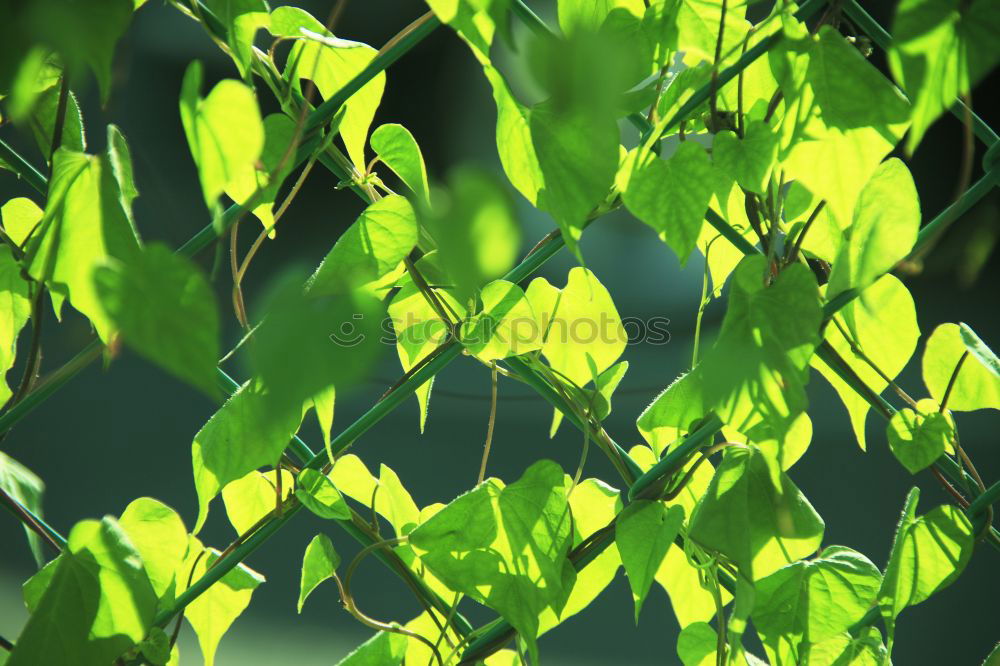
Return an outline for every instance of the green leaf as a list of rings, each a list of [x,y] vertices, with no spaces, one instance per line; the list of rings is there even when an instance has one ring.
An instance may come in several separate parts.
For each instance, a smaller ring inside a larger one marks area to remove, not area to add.
[[[576,579],[565,605],[558,614],[550,608],[544,609],[539,618],[539,635],[543,634],[572,616],[587,608],[596,597],[603,592],[612,581],[621,565],[621,559],[616,547],[610,546],[592,559],[582,570],[577,572]],[[578,546],[587,538],[610,523],[620,511],[622,504],[619,491],[596,478],[582,480],[570,492],[569,503],[573,518],[573,547]]]
[[[745,435],[725,425],[721,433],[727,441],[752,443],[767,456],[777,461],[782,469],[786,471],[798,461],[807,450],[812,439],[813,431],[812,422],[807,413],[803,412],[791,423],[787,432],[780,438],[775,436],[764,423],[751,428]]]
[[[215,654],[219,641],[235,620],[248,607],[253,591],[264,581],[264,577],[241,564],[230,571],[201,595],[188,605],[184,616],[194,629],[201,649],[205,666],[213,666]],[[189,572],[191,580],[198,581],[220,556],[214,549],[205,549],[197,538],[192,536],[188,556],[181,570]]]
[[[893,414],[886,431],[888,442],[891,450],[897,459],[911,474],[915,474],[929,466],[948,449],[954,437],[954,428],[945,415],[938,412],[918,413],[911,409],[905,408]]]
[[[496,280],[486,285],[481,292],[483,311],[463,322],[460,335],[462,343],[470,353],[485,362],[522,354],[541,348],[542,335],[533,310],[522,289],[516,284],[502,280]]]
[[[393,297],[387,308],[395,335],[397,353],[404,372],[408,372],[449,338],[451,332],[408,274],[401,277],[399,290]],[[431,286],[446,286],[448,281],[439,264],[437,250],[422,257],[415,265]],[[432,290],[450,313],[454,312],[459,320],[464,319],[467,313],[465,306],[457,300],[450,288],[436,288]],[[418,403],[420,428],[422,433],[425,424],[429,399],[434,380],[432,378],[415,390]]]
[[[712,194],[715,175],[707,153],[695,141],[687,141],[680,144],[672,156],[664,162],[657,154],[639,148],[629,154],[619,178],[619,188],[623,190],[623,200],[630,211],[657,232],[662,240],[674,250],[683,264],[695,247]]]
[[[6,374],[14,365],[16,358],[18,336],[30,317],[31,313],[30,291],[28,283],[21,276],[21,265],[14,257],[9,247],[5,244],[0,247],[0,405],[4,404],[11,396],[12,392],[6,381]],[[10,206],[10,201],[3,209]]]
[[[225,31],[225,40],[231,55],[243,78],[249,79],[253,57],[253,47],[254,35],[259,28],[266,28],[269,24],[268,6],[265,0],[205,0],[205,5],[222,24]]]
[[[913,355],[920,335],[913,298],[901,281],[891,274],[886,274],[862,292],[861,296],[845,305],[825,329],[825,339],[861,380],[877,394],[881,394],[889,385],[885,378],[895,379]],[[872,406],[819,358],[814,356],[812,363],[834,388],[847,409],[856,438],[862,450],[866,449],[865,423]],[[855,353],[855,348],[864,354],[864,359]]]
[[[430,192],[425,164],[419,146],[410,132],[401,125],[393,123],[379,126],[372,132],[369,142],[379,160],[392,170],[423,204],[430,205]]]
[[[704,622],[694,622],[684,627],[677,638],[677,653],[684,666],[711,666],[717,663],[716,658],[716,653],[718,645],[718,637],[714,627]]]
[[[228,79],[218,82],[206,98],[199,97],[203,78],[201,62],[195,61],[188,67],[183,80],[180,101],[180,114],[186,137],[197,168],[206,204],[212,210],[218,198],[231,184],[238,188],[243,173],[252,168],[260,156],[265,144],[264,128],[253,90],[239,81]]]
[[[520,245],[520,235],[510,198],[499,182],[484,170],[466,167],[450,173],[448,194],[436,199],[434,208],[420,220],[433,238],[438,249],[438,260],[448,279],[448,284],[453,285],[456,297],[465,302],[476,289],[508,272],[516,260]]]
[[[609,293],[592,272],[582,267],[574,267],[569,272],[566,286],[562,289],[556,288],[543,278],[537,278],[532,281],[525,293],[538,321],[538,329],[543,337],[542,353],[552,368],[579,387],[583,387],[596,375],[611,367],[623,353],[627,342],[627,333]]]
[[[615,527],[615,541],[628,577],[635,602],[635,618],[636,622],[655,575],[684,522],[684,509],[678,505],[668,507],[662,502],[640,500],[629,505],[617,519]]]
[[[880,165],[861,192],[856,205],[853,225],[846,230],[846,242],[842,244],[831,273],[828,292],[832,297],[850,288],[862,290],[908,255],[915,242],[920,223],[920,206],[912,176],[904,163],[894,157]]]
[[[52,139],[54,135],[61,84],[57,78],[51,86],[38,92],[28,122],[39,150],[47,161],[52,152]],[[76,95],[70,91],[67,96],[62,135],[60,146],[76,152],[86,152],[86,142],[81,112]]]
[[[127,262],[135,256],[139,245],[129,209],[131,182],[123,179],[128,175],[121,168],[121,154],[115,128],[109,127],[108,151],[97,157],[60,148],[56,153],[45,213],[38,227],[27,244],[23,262],[31,276],[37,280],[44,280],[52,291],[54,302],[57,297],[67,297],[72,306],[88,317],[103,342],[109,342],[115,325],[105,314],[92,278],[94,267],[111,259]]]
[[[162,628],[154,626],[151,629],[149,634],[138,646],[141,655],[152,664],[159,666],[166,665],[170,660],[172,649],[170,642],[170,638]]]
[[[44,46],[56,51],[74,75],[87,68],[93,71],[99,87],[102,104],[107,102],[111,86],[113,57],[116,44],[128,27],[133,11],[133,0],[95,0],[85,3],[67,2],[60,0],[35,0],[29,3],[11,5],[5,8],[3,24],[0,28],[0,43],[4,43],[4,53],[0,59],[0,89],[7,90],[10,80],[23,60],[31,57],[32,47]]]
[[[319,584],[335,575],[335,570],[339,566],[341,559],[329,538],[324,534],[316,534],[307,546],[304,555],[301,574],[300,591],[297,607],[297,612],[301,613],[304,602],[311,593]]]
[[[297,86],[300,79],[312,80],[324,99],[329,99],[356,76],[373,60],[378,51],[363,43],[336,38],[321,28],[318,32],[308,28],[299,31],[298,38],[288,56],[284,77]],[[366,171],[365,146],[368,141],[368,131],[381,99],[385,85],[385,72],[380,72],[343,103],[346,109],[339,127],[347,152],[357,171],[363,175]]]
[[[678,3],[677,18],[677,50],[684,52],[685,60],[688,64],[695,64],[700,61],[713,61],[715,50],[719,35],[719,25],[722,18],[721,3],[716,0],[682,0]],[[723,34],[723,54],[738,57],[739,46],[746,35],[748,25],[744,18],[745,5],[741,3],[728,7],[725,16],[726,25]]]
[[[398,195],[390,195],[370,204],[357,219],[341,236],[311,278],[309,288],[313,294],[322,295],[342,290],[345,284],[362,285],[376,280],[390,273],[413,249],[417,242],[417,222],[413,207],[407,199]]]
[[[393,527],[397,536],[405,536],[420,522],[420,512],[409,493],[403,486],[395,472],[386,465],[381,464],[379,478],[374,478],[360,459],[352,454],[338,457],[329,477],[339,491],[365,506],[371,507],[374,500],[374,511],[386,519]]]
[[[492,86],[498,114],[496,135],[501,162],[510,181],[530,203],[553,216],[559,225],[568,247],[578,255],[577,243],[585,223],[591,214],[608,196],[619,162],[619,131],[613,114],[580,108],[559,109],[545,103],[530,107],[524,106],[514,98],[500,73],[489,65],[484,70]]]
[[[44,482],[29,469],[4,453],[0,451],[0,488],[8,495],[37,516],[43,517],[42,504],[45,487]],[[46,561],[39,536],[32,530],[25,525],[24,529],[31,552],[38,567],[42,568]]]
[[[893,39],[888,54],[889,65],[894,77],[910,95],[913,103],[911,129],[907,141],[907,152],[912,154],[929,126],[961,95],[970,91],[1000,60],[1000,52],[995,37],[1000,29],[1000,13],[995,3],[985,0],[962,2],[958,0],[903,0],[897,7],[892,26]]]
[[[407,637],[401,634],[386,632],[379,632],[344,658],[338,662],[336,666],[397,666],[401,664],[405,655],[408,641]]]
[[[804,649],[808,644],[821,642],[844,632],[862,619],[875,600],[881,581],[881,573],[864,555],[843,546],[829,546],[815,559],[791,564],[756,582],[755,604],[752,617],[754,625],[760,633],[763,643],[774,652],[785,656],[793,663],[799,663]]]
[[[784,111],[779,111],[781,143],[780,156],[787,180],[801,181],[811,192],[827,201],[831,211],[843,228],[851,220],[858,194],[905,131],[909,113],[907,101],[889,81],[831,26],[822,26],[816,35],[806,35],[805,27],[800,27],[801,38],[784,38],[769,54],[771,67],[784,95]]]
[[[212,397],[217,396],[216,367],[219,356],[219,321],[213,292],[207,280],[194,263],[158,243],[146,247],[126,262],[113,262],[95,268],[93,275],[97,295],[109,321],[119,330],[127,343],[143,356]]]
[[[188,548],[188,533],[179,515],[170,507],[154,499],[144,497],[132,501],[121,514],[119,525],[140,556],[154,593],[163,606],[173,600],[178,583],[175,579]]]
[[[731,276],[728,306],[718,339],[687,381],[696,384],[701,376],[704,407],[715,411],[724,422],[744,433],[758,423],[765,423],[774,436],[782,437],[808,403],[804,388],[808,378],[808,364],[818,342],[822,316],[815,276],[802,264],[787,266],[770,285],[766,285],[767,261],[763,255],[746,256]]]
[[[321,518],[328,519],[351,520],[351,512],[340,493],[330,478],[311,468],[306,468],[299,474],[295,494],[305,507]]]
[[[341,293],[314,290],[303,286],[306,282],[302,274],[293,270],[276,279],[262,305],[263,320],[254,333],[254,343],[249,352],[255,373],[267,390],[267,400],[281,412],[301,409],[303,405],[312,405],[315,398],[329,391],[331,387],[345,392],[363,379],[381,351],[379,326],[384,312],[380,303],[368,292],[343,285]]]
[[[572,540],[567,494],[571,482],[554,462],[543,460],[532,465],[518,481],[502,488],[493,479],[461,496],[410,533],[410,544],[416,549],[422,563],[453,591],[462,592],[496,610],[515,627],[537,658],[535,641],[539,627],[539,614],[546,606],[559,615],[573,584],[575,573],[566,556]]]
[[[918,604],[949,585],[959,576],[971,556],[974,544],[973,528],[970,522],[958,507],[947,505],[938,506],[922,516],[915,515],[920,490],[914,487],[909,494],[898,526],[878,597],[878,602],[889,633],[889,646],[891,650],[896,618],[904,608]]]
[[[271,13],[268,29],[274,37],[299,38],[304,38],[303,29],[316,33],[321,33],[324,29],[323,23],[318,20],[305,10],[295,6],[283,6],[275,8]]]
[[[637,17],[642,17],[646,10],[646,5],[640,0],[564,0],[558,3],[558,19],[561,30],[567,34],[580,30],[595,32],[599,29],[612,11],[619,8]]]
[[[274,512],[277,504],[277,475],[273,469],[264,473],[254,470],[245,476],[229,483],[221,490],[228,520],[238,535],[246,534],[263,518]],[[290,495],[294,487],[294,478],[291,473],[283,469],[281,479],[281,496],[282,502]]]
[[[689,524],[689,537],[705,548],[717,551],[731,559],[749,580],[759,580],[787,564],[815,552],[821,542],[825,526],[823,521],[805,497],[776,463],[752,446],[746,447],[729,447],[706,493],[692,514]]]
[[[947,403],[947,408],[954,411],[972,411],[985,408],[1000,409],[1000,377],[994,371],[988,357],[977,344],[967,345],[966,339],[974,343],[967,332],[963,337],[963,330],[959,324],[947,323],[937,327],[927,341],[922,360],[923,380],[932,398],[941,403],[956,368],[959,370]],[[959,369],[958,365],[964,354],[969,354]]]
[[[428,0],[427,4],[441,22],[450,26],[465,41],[481,64],[489,63],[489,53],[497,24],[506,14],[509,0]]]
[[[115,520],[109,517],[101,521],[86,520],[76,524],[70,534],[67,549],[59,559],[50,581],[6,662],[8,666],[81,663],[86,664],[110,663],[142,640],[150,628],[156,608],[156,597],[144,570],[139,555]]]
[[[195,482],[199,503],[199,512],[194,531],[198,533],[207,517],[208,504],[226,485],[261,467],[275,464],[298,428],[302,417],[301,407],[284,411],[275,411],[274,406],[285,404],[280,401],[271,401],[264,388],[258,383],[247,382],[217,411],[195,436],[192,448],[192,456]]]
[[[28,237],[37,226],[43,217],[43,211],[31,200],[25,197],[19,197],[8,200],[0,209],[0,220],[2,220],[4,230],[8,237],[19,246],[23,246]]]
[[[272,114],[263,118],[264,144],[258,161],[244,163],[237,169],[225,187],[225,193],[234,201],[241,204],[248,203],[253,196],[256,204],[252,212],[269,232],[269,236],[273,238],[275,234],[274,227],[275,221],[272,209],[281,185],[294,165],[294,155],[288,152],[293,143],[295,132],[295,122],[285,114]]]
[[[777,157],[778,137],[771,129],[768,124],[760,120],[753,120],[746,124],[745,135],[741,140],[734,132],[727,130],[716,133],[712,145],[712,154],[715,167],[732,177],[744,188],[749,191],[764,194],[772,169]]]
[[[856,638],[846,632],[816,644],[807,646],[805,653],[805,663],[812,664],[830,664],[834,666],[881,666],[889,663],[888,653],[882,642],[882,637],[878,629],[871,627],[864,627]]]
[[[961,323],[959,325],[961,337],[968,351],[980,364],[994,375],[1000,378],[1000,360],[995,354],[967,324]]]

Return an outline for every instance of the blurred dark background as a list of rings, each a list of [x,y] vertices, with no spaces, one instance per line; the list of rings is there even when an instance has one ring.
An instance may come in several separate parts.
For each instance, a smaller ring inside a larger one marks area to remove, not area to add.
[[[41,476],[47,484],[44,512],[53,525],[65,532],[79,519],[119,513],[132,498],[149,495],[172,505],[191,527],[197,511],[190,462],[191,438],[216,408],[206,399],[126,350],[105,369],[97,362],[31,414],[3,441],[3,450]],[[92,82],[77,88],[86,119],[90,152],[103,149],[105,123],[119,124],[131,147],[140,194],[134,210],[142,238],[178,246],[209,221],[180,123],[177,102],[183,72],[192,58],[203,60],[209,80],[238,76],[231,61],[218,51],[197,24],[156,0],[139,10],[116,54],[113,96],[102,110]],[[641,441],[634,420],[655,394],[688,367],[703,268],[696,257],[682,270],[672,252],[649,229],[623,212],[605,217],[588,230],[581,245],[589,266],[610,290],[623,317],[669,316],[671,340],[666,346],[632,345],[623,355],[632,365],[616,396],[607,429],[626,448]],[[833,392],[816,373],[810,386],[815,439],[791,474],[827,522],[825,543],[849,545],[884,567],[905,493],[915,483],[921,487],[923,511],[947,499],[928,473],[912,479],[890,455],[878,416],[869,418],[869,452],[861,452],[853,439],[845,410]],[[217,664],[333,664],[370,632],[339,609],[333,585],[320,587],[299,617],[294,614],[302,551],[316,531],[326,531],[347,558],[357,549],[349,536],[303,514],[251,557],[248,564],[269,578],[219,647]],[[400,121],[413,132],[423,151],[431,178],[440,182],[455,165],[472,162],[501,174],[494,141],[495,109],[489,87],[469,51],[449,29],[440,29],[391,68],[375,124]],[[382,461],[397,471],[419,505],[449,500],[475,482],[487,425],[489,374],[481,365],[459,359],[438,376],[425,434],[418,434],[416,401],[408,402],[362,438],[354,449],[375,472]],[[966,321],[994,348],[1000,347],[996,289],[1000,265],[989,256],[1000,229],[1000,195],[996,190],[944,234],[920,274],[907,277],[925,337],[941,322]],[[978,664],[1000,637],[995,613],[987,612],[997,592],[998,552],[981,545],[958,583],[901,616],[894,655],[898,664]],[[541,639],[546,661],[559,664],[675,664],[676,623],[663,590],[655,586],[636,629],[627,582],[622,573],[592,606]],[[335,190],[336,178],[316,167],[279,229],[278,238],[265,244],[245,284],[250,298],[289,264],[315,267],[362,206],[352,192]],[[565,424],[553,441],[547,435],[552,410],[521,387],[502,380],[490,473],[512,481],[539,456],[553,458],[571,470],[579,460],[580,437]],[[926,222],[951,201],[961,157],[961,125],[948,115],[932,128],[911,162]],[[14,639],[25,620],[19,586],[35,569],[19,527],[4,513],[0,542],[0,634]],[[379,46],[427,9],[417,0],[369,0],[347,4],[337,35]],[[419,610],[399,581],[373,562],[363,566],[354,588],[366,613],[405,622]],[[964,444],[986,480],[1000,479],[1000,450],[996,445],[998,414],[981,412],[958,416]],[[68,308],[60,326],[46,313],[44,371],[58,367],[90,339],[89,325]],[[372,380],[353,394],[337,398],[335,433],[361,414],[400,373],[394,350],[387,348]],[[525,251],[553,227],[552,221],[517,197]],[[226,350],[239,338],[229,305],[229,276],[224,264],[216,276]],[[218,500],[201,538],[222,549],[234,536]],[[538,273],[560,287],[573,262],[564,251]],[[0,174],[0,199],[37,195],[5,171]],[[925,396],[916,359],[903,373],[900,384],[914,395]],[[615,472],[599,455],[590,455],[587,473],[611,480]],[[883,25],[889,25],[893,3],[873,3],[868,8]],[[41,163],[32,145],[5,127],[2,135]],[[198,663],[197,649],[186,629],[182,645],[184,663]],[[706,314],[707,337],[720,322],[723,309],[719,303]],[[995,107],[974,106],[993,127],[1000,127]],[[327,16],[330,2],[303,2],[318,18]],[[303,437],[318,449],[322,441],[308,418]],[[243,241],[247,245],[256,233],[256,220],[247,220]],[[552,23],[554,6],[532,3]],[[998,81],[994,78],[974,91],[974,101]],[[212,251],[198,258],[211,271]]]

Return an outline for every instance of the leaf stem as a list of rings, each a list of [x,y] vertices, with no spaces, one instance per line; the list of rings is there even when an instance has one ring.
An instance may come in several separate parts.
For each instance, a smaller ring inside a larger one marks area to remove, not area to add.
[[[967,349],[957,362],[950,377],[941,401],[939,412],[943,414],[946,411],[948,402],[957,380],[960,371],[965,361],[969,355],[969,351]]]
[[[497,403],[497,387],[498,383],[497,368],[497,364],[495,360],[491,362],[491,399],[487,433],[484,449],[477,481],[477,485],[482,484],[485,478],[486,469],[491,447],[495,423]]]

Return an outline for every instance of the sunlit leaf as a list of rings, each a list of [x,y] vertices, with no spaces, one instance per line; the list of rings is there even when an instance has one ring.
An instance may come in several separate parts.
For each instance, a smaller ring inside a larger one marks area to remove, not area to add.
[[[417,221],[412,205],[405,197],[392,195],[370,204],[347,230],[342,234],[310,280],[310,292],[319,295],[338,292],[345,284],[360,285],[374,281],[389,273],[412,251],[417,242]]]
[[[534,654],[539,625],[538,614],[547,606],[558,614],[566,601],[576,575],[566,556],[572,540],[567,494],[570,482],[556,463],[543,460],[532,465],[518,481],[503,488],[491,480],[458,498],[411,533],[410,541],[424,564],[452,590],[463,592],[496,610],[516,628]]]
[[[302,417],[301,407],[282,412],[276,412],[273,405],[282,403],[269,401],[265,390],[260,384],[248,382],[241,387],[211,418],[195,436],[192,451],[195,484],[199,501],[199,513],[193,532],[198,533],[207,517],[208,504],[226,485],[261,467],[275,464],[297,429]]]
[[[542,334],[531,306],[523,291],[518,285],[502,280],[497,280],[486,285],[480,293],[483,304],[483,311],[464,322],[461,331],[462,344],[474,355],[485,362],[522,354],[541,348]]]
[[[298,478],[295,494],[305,507],[321,518],[347,520],[351,518],[350,510],[340,493],[330,478],[313,469],[307,468],[301,472]]]
[[[795,37],[781,40],[768,57],[785,99],[782,113],[780,158],[787,180],[800,180],[812,192],[826,200],[835,218],[845,227],[851,220],[858,194],[905,131],[910,109],[901,93],[834,28],[823,25],[814,36],[798,25]]]
[[[228,79],[219,82],[204,99],[200,97],[203,78],[201,62],[195,61],[188,67],[183,80],[180,101],[181,118],[187,140],[197,168],[206,204],[213,209],[220,194],[233,183],[238,187],[243,173],[253,169],[265,145],[264,127],[253,90],[239,81]]]
[[[45,489],[45,484],[39,477],[26,467],[4,453],[0,451],[0,488],[9,496],[37,516],[43,517],[42,502]],[[40,569],[46,562],[39,536],[26,525],[24,528],[30,549],[37,565]]]
[[[205,666],[213,666],[215,654],[220,640],[235,620],[248,607],[253,591],[264,581],[264,577],[243,565],[239,565],[227,573],[216,583],[187,606],[184,617],[195,630],[202,653]],[[220,554],[212,549],[205,549],[195,537],[191,537],[191,543],[186,561],[182,566],[182,572],[189,572],[191,580],[197,581],[218,558]]]
[[[306,548],[304,555],[301,574],[300,590],[297,608],[298,612],[301,613],[304,602],[311,593],[319,584],[333,576],[340,562],[340,557],[329,538],[324,534],[316,534]]]
[[[690,518],[689,536],[703,547],[720,552],[735,562],[743,575],[752,580],[758,580],[791,562],[815,552],[821,542],[824,530],[824,522],[788,476],[770,459],[754,447],[729,447],[707,491]]]
[[[888,442],[891,450],[897,459],[912,475],[929,466],[948,448],[954,437],[954,428],[948,417],[938,411],[931,411],[927,413],[919,413],[909,408],[904,408],[893,414],[886,431]]]
[[[227,516],[231,525],[238,535],[244,535],[264,517],[275,511],[277,503],[277,477],[274,469],[264,473],[254,470],[241,478],[226,484],[222,491],[222,495]],[[282,469],[281,497],[283,502],[293,490],[294,479],[289,471]]]
[[[299,31],[298,38],[288,56],[285,78],[297,85],[300,78],[312,80],[324,99],[329,99],[361,72],[377,54],[376,50],[366,44],[334,37],[321,28],[316,32],[314,27]],[[359,173],[363,174],[366,168],[365,147],[368,142],[368,131],[382,96],[386,77],[384,72],[379,72],[343,103],[346,108],[339,127],[348,155]]]
[[[922,602],[954,581],[965,567],[972,554],[974,539],[972,524],[959,508],[951,505],[941,505],[919,517],[916,512],[920,491],[914,487],[909,494],[899,523],[878,597],[878,602],[889,633],[889,646],[891,650],[896,618],[903,609]]]
[[[337,663],[336,666],[397,666],[402,662],[405,655],[408,641],[407,637],[401,634],[386,632],[379,632]]]
[[[623,198],[628,209],[641,220],[653,228],[668,245],[676,252],[682,263],[686,261],[698,239],[713,190],[714,175],[711,162],[704,148],[691,140],[679,145],[675,153],[665,161],[654,153],[638,149],[629,154],[619,178],[619,188],[624,187]]]
[[[184,582],[174,580],[188,549],[188,533],[179,515],[170,507],[154,499],[145,497],[134,500],[126,507],[119,519],[119,525],[140,556],[154,593],[161,601],[161,605],[172,600],[178,586],[184,586]]]
[[[855,299],[842,308],[825,330],[825,339],[859,378],[876,393],[880,394],[889,386],[885,378],[895,379],[911,358],[920,335],[913,298],[902,282],[888,273],[880,278]],[[866,449],[865,423],[872,405],[820,359],[814,356],[812,363],[833,387],[847,409],[856,438],[862,450]]]
[[[30,317],[31,309],[29,286],[21,274],[21,267],[6,244],[0,247],[0,406],[12,396],[12,391],[6,380],[6,373],[13,367],[16,357],[18,336]],[[11,203],[4,207],[5,214]]]
[[[819,340],[819,329],[822,316],[816,279],[804,265],[792,265],[782,271],[770,286],[766,284],[767,259],[761,255],[745,257],[730,279],[728,308],[718,338],[699,365],[684,381],[690,382],[695,390],[700,376],[704,406],[715,411],[724,422],[743,432],[759,423],[764,423],[774,436],[781,437],[808,404],[804,388],[808,378],[808,363]]]
[[[1000,61],[1000,53],[995,36],[1000,30],[1000,11],[995,3],[985,0],[962,2],[958,0],[904,0],[898,4],[892,26],[893,41],[888,52],[889,65],[894,77],[910,95],[913,102],[912,125],[907,141],[907,151],[912,154],[929,126],[961,95],[966,93]]]
[[[615,541],[628,577],[635,602],[635,618],[636,622],[655,575],[679,531],[684,519],[684,509],[679,506],[668,507],[660,501],[637,501],[628,506],[617,520],[615,530]]]
[[[265,0],[205,0],[205,5],[221,23],[225,33],[225,39],[233,59],[244,78],[249,78],[253,56],[253,40],[257,29],[267,27],[269,23],[268,7]]]
[[[543,278],[537,278],[532,281],[525,293],[538,321],[538,329],[543,337],[542,353],[553,369],[578,386],[583,387],[592,379],[593,375],[604,371],[617,361],[626,346],[627,334],[609,293],[593,273],[581,266],[569,270],[566,287],[559,289]]]
[[[56,154],[44,217],[25,248],[25,265],[33,278],[46,281],[52,292],[68,299],[72,306],[88,317],[103,341],[109,341],[115,324],[107,317],[101,304],[92,277],[94,267],[110,258],[125,262],[134,258],[138,250],[138,243],[126,197],[130,184],[119,180],[122,171],[117,168],[116,130],[110,127],[108,152],[95,156],[59,149]]]
[[[219,356],[219,321],[213,292],[207,280],[190,260],[176,254],[162,244],[151,244],[125,262],[112,262],[95,269],[93,277],[98,297],[107,317],[120,332],[125,341],[143,356],[213,397],[217,395],[216,368]]]
[[[920,222],[919,200],[911,174],[903,162],[894,157],[881,164],[861,191],[857,201],[852,225],[845,232],[846,239],[835,260],[828,289],[829,295],[834,296],[850,288],[863,289],[889,270],[909,253],[915,241]]]
[[[764,194],[771,171],[777,155],[778,137],[764,121],[752,121],[747,124],[742,140],[734,132],[726,130],[717,133],[713,139],[712,148],[713,163],[715,167],[735,179],[741,186],[749,191]]]
[[[718,635],[711,625],[704,622],[695,622],[684,627],[677,638],[677,653],[684,666],[711,666],[716,663],[716,653],[718,645]]]
[[[972,353],[964,338],[971,340],[967,332],[963,338],[963,330],[959,324],[947,323],[937,327],[927,341],[922,360],[923,380],[932,398],[939,403],[943,400],[949,384],[957,368],[958,372],[947,402],[947,408],[954,411],[970,411],[987,408],[1000,409],[1000,377],[994,371],[987,357],[985,366],[980,359],[983,353]],[[960,360],[967,354],[965,361]]]
[[[138,554],[115,520],[109,517],[101,521],[86,520],[76,524],[70,534],[68,548],[59,559],[46,588],[7,661],[8,666],[81,663],[87,664],[110,663],[144,638],[151,625],[156,607],[156,597]]]
[[[252,212],[270,232],[272,238],[275,234],[273,227],[275,222],[273,208],[280,186],[290,172],[294,162],[294,155],[290,151],[295,135],[295,122],[285,114],[270,114],[263,119],[264,143],[259,159],[255,162],[246,162],[239,166],[225,185],[225,194],[238,203],[246,203],[253,197],[256,204]]]
[[[427,205],[431,204],[427,174],[423,157],[418,144],[410,132],[401,125],[393,123],[379,126],[371,134],[370,143],[379,160],[395,173],[420,201]]]
[[[436,242],[438,260],[458,298],[465,302],[474,290],[505,274],[514,264],[520,244],[520,232],[515,219],[512,202],[506,191],[496,179],[485,171],[467,167],[453,171],[449,179],[449,189],[435,198],[432,210],[421,221]]]
[[[816,559],[791,564],[756,582],[756,590],[753,621],[766,647],[793,660],[800,659],[806,645],[820,642],[844,632],[864,616],[874,601],[881,582],[880,571],[863,555],[843,546],[827,547]]]

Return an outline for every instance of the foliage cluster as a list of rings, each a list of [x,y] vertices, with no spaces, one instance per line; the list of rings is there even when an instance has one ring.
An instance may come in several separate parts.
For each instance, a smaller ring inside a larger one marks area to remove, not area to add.
[[[0,164],[36,191],[2,204],[0,370],[6,375],[21,352],[22,379],[0,381],[3,433],[95,358],[111,362],[121,343],[223,405],[193,437],[191,455],[199,512],[191,527],[161,501],[139,497],[118,516],[82,520],[64,537],[41,519],[43,483],[33,472],[0,453],[2,502],[23,524],[40,569],[22,587],[30,620],[0,655],[0,664],[178,664],[175,622],[187,618],[210,665],[220,640],[264,580],[243,559],[304,509],[360,541],[363,550],[345,566],[325,531],[303,553],[299,608],[329,579],[347,613],[377,633],[340,664],[539,664],[539,636],[589,606],[623,567],[634,595],[636,620],[654,583],[666,591],[681,630],[676,652],[685,666],[762,662],[744,648],[743,636],[754,630],[772,664],[888,664],[902,612],[954,582],[976,550],[1000,547],[991,507],[1000,486],[984,484],[958,437],[957,414],[1000,407],[1000,358],[965,324],[944,324],[930,333],[920,354],[924,388],[913,397],[893,381],[918,349],[914,299],[892,269],[930,249],[930,241],[996,183],[991,149],[977,183],[966,168],[959,201],[922,227],[917,190],[897,147],[912,155],[930,125],[950,108],[990,148],[998,138],[961,100],[1000,60],[1000,5],[990,0],[901,0],[889,36],[853,1],[778,2],[768,11],[733,0],[558,0],[558,30],[552,30],[519,0],[427,0],[431,9],[380,50],[339,36],[303,9],[252,0],[169,0],[232,59],[232,76],[206,90],[201,63],[191,62],[179,91],[179,112],[211,223],[177,251],[139,238],[131,209],[137,191],[126,137],[109,125],[105,150],[91,154],[73,85],[92,75],[107,99],[114,48],[144,0],[37,1],[0,7],[0,88],[4,121],[35,138],[45,172],[1,142]],[[457,358],[525,383],[554,407],[552,434],[566,421],[583,433],[579,468],[533,459],[517,480],[487,477],[493,418],[476,486],[449,503],[417,506],[397,473],[382,464],[376,475],[348,448],[391,410],[415,395],[423,429],[436,373]],[[622,206],[648,226],[685,262],[695,251],[705,256],[703,303],[726,301],[721,331],[636,419],[645,442],[625,451],[602,426],[625,371],[625,334],[612,296],[586,264],[578,242],[589,223]],[[371,128],[391,64],[443,23],[465,41],[494,92],[498,157],[513,188],[558,225],[517,264],[520,236],[508,187],[483,170],[457,168],[443,186],[431,185],[416,139],[399,123]],[[940,482],[955,503],[921,508],[916,487],[905,499],[891,551],[870,555],[824,542],[825,523],[791,477],[813,438],[806,387],[814,369],[836,388],[862,450],[869,411],[886,420],[885,441],[906,472]],[[271,286],[260,312],[248,312],[241,284],[260,246],[272,242],[289,204],[316,165],[334,172],[367,206],[310,275],[291,274]],[[403,377],[364,416],[333,434],[335,397],[361,380],[379,354],[377,323],[387,315],[421,331],[395,330]],[[396,574],[425,610],[416,617],[381,621],[363,613],[351,588],[352,574],[368,555]],[[91,321],[96,338],[79,356],[38,382],[40,324],[50,304],[57,319],[67,305]],[[229,236],[233,312],[246,335],[223,356],[219,312],[208,275],[191,258]],[[519,99],[493,55],[496,41],[515,43],[513,20],[531,28],[518,52],[543,91],[538,102]],[[238,538],[219,552],[197,537],[218,496]],[[562,288],[530,275],[564,245],[579,261]],[[621,479],[583,478],[589,447],[607,456]],[[321,424],[325,450],[313,450],[295,434],[307,417]],[[597,321],[611,333],[583,339],[547,333]],[[497,620],[474,629],[462,612],[475,603],[496,611]],[[219,367],[239,354],[254,372],[240,385]],[[887,50],[891,79],[869,62],[873,41]],[[258,234],[250,250],[239,256],[239,228]],[[271,95],[282,111],[263,116],[263,95]],[[515,322],[535,322],[534,335],[521,335]]]

